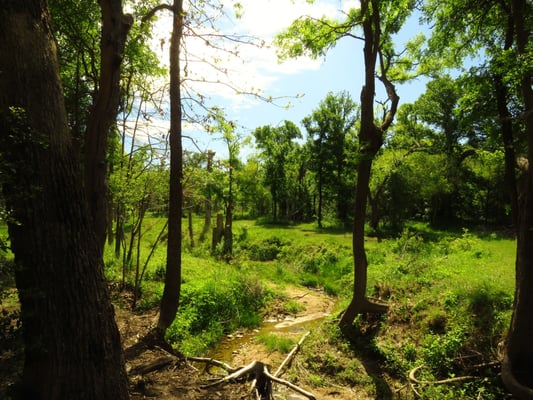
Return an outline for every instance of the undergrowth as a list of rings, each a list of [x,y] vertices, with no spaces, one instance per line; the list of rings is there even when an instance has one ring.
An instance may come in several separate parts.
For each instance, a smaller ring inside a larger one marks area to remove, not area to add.
[[[407,228],[397,237],[384,239],[368,238],[366,244],[368,264],[368,295],[389,303],[389,313],[379,321],[358,320],[354,328],[364,333],[354,342],[337,330],[335,321],[323,325],[304,347],[304,361],[308,384],[317,386],[338,384],[364,388],[366,393],[385,399],[389,391],[399,393],[401,398],[412,398],[413,393],[403,387],[411,370],[416,367],[419,380],[432,381],[463,375],[476,375],[476,380],[448,385],[422,385],[416,389],[422,399],[496,399],[504,397],[494,364],[499,343],[504,339],[510,319],[514,286],[514,260],[515,242],[495,234],[478,235],[466,229],[458,232],[435,231],[422,224],[407,224]],[[210,248],[210,243],[197,241],[194,248],[186,241],[183,248],[183,284],[178,315],[166,337],[187,355],[203,354],[224,335],[240,327],[253,327],[261,324],[263,311],[277,294],[268,287],[292,284],[321,289],[338,299],[334,315],[338,315],[350,300],[353,280],[353,264],[350,232],[320,229],[312,224],[270,225],[241,220],[234,223],[234,252],[232,258],[224,258]],[[138,307],[157,307],[162,291],[165,254],[158,250],[154,254],[141,286],[142,294]],[[119,280],[119,263],[107,256],[107,276]],[[277,338],[260,338],[268,346],[281,346]],[[286,303],[286,312],[298,312],[294,304]]]

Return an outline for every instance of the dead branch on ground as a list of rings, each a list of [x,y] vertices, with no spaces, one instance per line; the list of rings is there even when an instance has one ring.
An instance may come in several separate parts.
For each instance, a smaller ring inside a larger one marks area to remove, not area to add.
[[[194,361],[207,362],[225,369],[231,373],[223,378],[201,387],[207,388],[219,385],[234,380],[240,379],[244,377],[253,376],[252,384],[250,388],[251,393],[256,399],[263,400],[268,400],[272,399],[272,382],[283,385],[301,394],[311,400],[317,400],[314,395],[295,385],[278,377],[281,373],[291,361],[301,346],[303,342],[310,333],[307,331],[291,351],[274,374],[270,374],[268,365],[258,361],[254,361],[243,367],[235,369],[225,363],[211,359],[194,358]]]

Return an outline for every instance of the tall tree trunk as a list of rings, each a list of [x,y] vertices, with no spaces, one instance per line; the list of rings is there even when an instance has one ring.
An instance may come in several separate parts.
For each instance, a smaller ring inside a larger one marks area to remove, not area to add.
[[[97,238],[103,251],[108,223],[107,216],[108,199],[107,180],[107,160],[108,138],[111,128],[116,121],[117,113],[120,97],[120,76],[121,66],[127,35],[133,22],[132,16],[123,14],[122,0],[99,0],[102,14],[101,58],[100,75],[95,102],[91,110],[87,125],[85,148],[85,189],[87,193],[90,214]]]
[[[360,152],[356,192],[352,243],[354,263],[354,280],[352,300],[339,321],[341,327],[351,326],[357,314],[366,313],[385,313],[388,307],[371,302],[366,298],[367,278],[367,269],[368,265],[364,243],[366,211],[371,170],[373,159],[383,144],[383,134],[392,122],[397,109],[399,99],[391,82],[387,79],[382,60],[380,79],[384,85],[391,103],[390,109],[386,114],[380,126],[375,125],[374,113],[375,81],[377,59],[380,54],[380,36],[381,32],[378,0],[361,0],[362,23],[365,43],[364,48],[365,76],[365,82],[361,92],[361,124],[359,132]]]
[[[59,75],[57,58],[46,1],[10,0],[2,2],[0,9],[0,126],[0,165],[4,179],[2,189],[10,215],[9,231],[17,268],[16,279],[21,308],[25,357],[22,379],[22,398],[47,400],[58,399],[128,399],[127,382],[119,335],[103,272],[103,263],[96,238],[88,217],[85,194],[80,185],[79,165],[72,147]]]
[[[194,234],[193,229],[193,224],[192,211],[189,210],[188,213],[188,231],[190,244],[190,248],[193,249],[195,246]]]
[[[322,223],[323,195],[323,169],[322,165],[320,165],[318,175],[319,173],[318,182],[318,200],[317,219],[317,223],[319,228],[322,228]],[[322,164],[322,162],[319,163]]]
[[[181,125],[182,113],[181,104],[180,49],[183,26],[183,0],[175,0],[173,4],[173,27],[170,44],[170,94],[171,120],[169,140],[170,144],[170,183],[168,229],[167,258],[164,292],[161,300],[159,321],[157,327],[161,332],[165,332],[175,319],[179,303],[181,284],[181,255],[182,233],[182,207],[183,203],[182,182],[183,175],[182,150],[182,129]]]
[[[532,27],[526,25],[526,16],[531,15],[531,4],[525,0],[512,0],[512,13],[514,21],[516,40],[519,56],[524,57],[524,63],[530,67],[525,67],[522,71],[521,89],[525,108],[524,116],[528,150],[529,167],[525,173],[524,180],[524,188],[519,201],[516,270],[516,286],[513,313],[510,327],[506,342],[505,356],[502,368],[502,378],[506,386],[517,399],[533,399],[533,343],[531,339],[533,335],[533,224],[533,168],[531,164],[533,160],[533,91],[531,86],[532,72],[531,63],[527,64],[528,56],[528,46]]]
[[[500,122],[502,137],[504,148],[505,181],[508,191],[514,229],[518,230],[518,192],[516,184],[516,178],[515,167],[516,159],[512,117],[508,107],[508,90],[504,83],[503,77],[500,73],[496,73],[493,77],[494,86],[497,109]],[[508,15],[507,27],[506,30],[503,50],[508,51],[512,47],[514,40],[514,23],[512,15]]]

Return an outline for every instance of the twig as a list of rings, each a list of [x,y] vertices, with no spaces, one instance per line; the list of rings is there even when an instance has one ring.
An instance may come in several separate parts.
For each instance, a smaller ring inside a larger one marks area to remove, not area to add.
[[[296,295],[291,297],[291,299],[300,299],[308,295],[310,293],[308,292],[303,293],[305,294],[300,295]]]
[[[421,384],[438,385],[470,380],[478,378],[477,376],[473,376],[469,375],[450,378],[441,380],[431,381],[426,381],[418,380],[415,375],[417,371],[421,369],[425,365],[423,364],[412,369],[409,374],[409,379],[412,383]]]

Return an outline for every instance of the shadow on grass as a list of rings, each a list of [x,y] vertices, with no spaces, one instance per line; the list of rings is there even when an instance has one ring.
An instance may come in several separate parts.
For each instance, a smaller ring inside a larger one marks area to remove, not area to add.
[[[384,316],[378,315],[370,314],[361,317],[355,324],[341,329],[343,336],[350,342],[350,348],[353,353],[359,360],[363,366],[368,376],[372,379],[376,393],[375,398],[382,400],[390,400],[394,398],[393,392],[385,378],[386,371],[384,367],[385,361],[382,355],[375,346],[373,339],[377,336],[381,325],[381,319]]]

